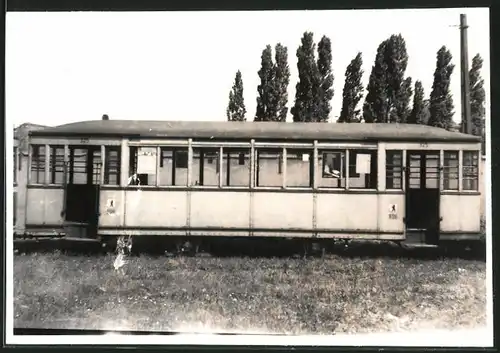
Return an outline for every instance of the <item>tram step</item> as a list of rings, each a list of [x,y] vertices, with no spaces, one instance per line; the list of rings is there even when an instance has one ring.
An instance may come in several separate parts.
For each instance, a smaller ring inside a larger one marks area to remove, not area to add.
[[[438,245],[422,243],[409,243],[403,242],[404,246],[410,248],[438,248]]]
[[[426,241],[425,230],[415,229],[410,229],[412,230],[407,230],[405,240],[401,243],[404,245],[410,247],[417,248],[434,248],[438,247],[437,245],[433,244],[427,244]]]
[[[77,242],[93,242],[97,243],[100,242],[100,239],[92,238],[74,237],[69,237],[67,236],[63,238],[64,241]]]
[[[87,238],[87,230],[85,226],[83,225],[72,223],[66,223],[64,226],[64,230],[66,234],[66,239],[73,238]]]
[[[425,243],[425,234],[424,232],[415,230],[416,231],[407,231],[406,234],[405,241],[404,239],[403,243],[408,244],[418,244]]]

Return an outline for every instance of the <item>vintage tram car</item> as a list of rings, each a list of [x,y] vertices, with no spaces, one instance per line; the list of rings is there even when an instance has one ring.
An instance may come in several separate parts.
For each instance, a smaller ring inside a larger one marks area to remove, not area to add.
[[[480,139],[474,136],[423,125],[399,124],[377,124],[156,121],[97,120],[72,123],[30,132],[26,169],[17,176],[15,237],[55,236],[81,240],[104,241],[109,237],[150,235],[186,239],[205,237],[275,237],[331,240],[341,239],[385,240],[438,246],[442,240],[481,238]]]

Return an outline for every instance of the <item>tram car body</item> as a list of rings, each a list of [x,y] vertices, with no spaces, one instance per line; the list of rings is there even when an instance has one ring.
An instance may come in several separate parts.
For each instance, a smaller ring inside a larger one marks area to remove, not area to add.
[[[481,238],[480,143],[477,137],[423,125],[248,122],[196,122],[98,120],[73,123],[31,132],[24,181],[23,201],[17,203],[15,237],[57,236],[101,241],[107,237],[151,235],[170,237],[279,237],[294,238],[386,240],[438,245],[442,240]]]

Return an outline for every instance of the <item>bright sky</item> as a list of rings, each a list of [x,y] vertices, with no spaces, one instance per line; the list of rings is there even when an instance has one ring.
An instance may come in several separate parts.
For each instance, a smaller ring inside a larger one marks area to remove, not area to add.
[[[274,47],[278,41],[288,47],[291,75],[289,89],[289,108],[293,105],[297,80],[297,49],[304,31],[313,31],[316,44],[324,34],[332,40],[333,70],[335,77],[331,121],[340,114],[346,67],[360,50],[363,54],[364,84],[366,88],[378,45],[392,34],[401,33],[406,41],[409,59],[406,75],[423,82],[427,99],[430,94],[438,49],[445,44],[451,51],[456,67],[451,79],[455,105],[455,121],[460,121],[460,45],[459,14],[466,13],[468,22],[469,60],[478,52],[484,59],[483,75],[487,96],[487,116],[489,116],[489,9],[406,10],[365,10],[235,12],[134,12],[7,13],[6,34],[6,114],[8,121],[16,126],[25,122],[54,125],[77,121],[100,119],[105,112],[111,119],[166,120],[225,120],[229,93],[237,70],[242,72],[248,121],[255,116],[258,79],[262,51],[268,43]]]

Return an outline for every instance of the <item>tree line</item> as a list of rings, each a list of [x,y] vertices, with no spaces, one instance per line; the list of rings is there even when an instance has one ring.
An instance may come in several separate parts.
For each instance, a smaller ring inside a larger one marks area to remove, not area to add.
[[[450,130],[455,128],[453,123],[454,107],[453,97],[450,90],[450,80],[455,68],[450,51],[443,45],[436,54],[436,64],[432,89],[427,99],[421,82],[405,76],[409,57],[406,48],[406,42],[400,33],[389,37],[380,44],[371,71],[365,97],[362,83],[363,63],[362,53],[357,53],[346,68],[341,110],[336,123],[400,123],[425,124]],[[296,53],[298,73],[295,98],[290,110],[294,122],[328,122],[331,111],[331,101],[334,96],[331,41],[327,36],[323,36],[316,46],[312,32],[305,32]],[[257,103],[254,121],[285,121],[288,113],[288,87],[290,83],[290,71],[288,63],[288,49],[279,42],[274,49],[274,58],[271,44],[265,47],[261,56],[261,66],[258,72],[260,83],[257,88]],[[484,81],[481,75],[483,60],[478,53],[474,56],[469,74],[470,82],[470,99],[472,119],[472,134],[484,137],[485,101]],[[227,107],[227,118],[231,121],[246,121],[246,110],[243,95],[243,83],[241,71],[237,71],[232,89],[229,94],[229,103]],[[364,96],[364,103],[360,104]]]

